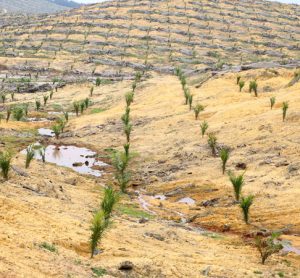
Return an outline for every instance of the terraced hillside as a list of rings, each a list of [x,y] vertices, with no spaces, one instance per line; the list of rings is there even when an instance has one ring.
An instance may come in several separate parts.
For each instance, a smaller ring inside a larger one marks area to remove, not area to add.
[[[109,1],[76,9],[59,14],[32,18],[5,15],[1,17],[0,49],[2,72],[13,79],[30,74],[35,76],[31,81],[44,81],[58,76],[64,80],[94,79],[98,76],[113,79],[131,78],[134,71],[139,70],[172,73],[175,66],[180,66],[190,73],[200,73],[208,71],[217,71],[230,69],[239,70],[241,65],[256,63],[255,67],[271,67],[275,65],[292,66],[299,66],[300,16],[300,6],[263,1],[188,1],[180,0],[152,1],[122,0],[118,1]]]

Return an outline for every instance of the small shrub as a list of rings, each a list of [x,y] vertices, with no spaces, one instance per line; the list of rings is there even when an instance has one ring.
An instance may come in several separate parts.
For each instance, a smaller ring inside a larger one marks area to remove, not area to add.
[[[240,205],[240,206],[242,210],[245,223],[248,224],[249,222],[249,212],[250,208],[253,203],[254,197],[253,195],[250,195],[246,197],[242,197],[242,199]]]
[[[271,97],[270,100],[270,105],[272,111],[274,104],[275,106],[276,98],[275,97]]]
[[[16,106],[13,110],[13,117],[18,121],[19,121],[23,118],[24,114],[24,111],[22,107],[17,106],[17,108]]]
[[[104,193],[104,197],[101,204],[101,208],[103,211],[106,219],[109,219],[110,217],[115,204],[117,203],[119,196],[114,190],[111,186],[109,186],[105,188]]]
[[[92,267],[91,269],[94,274],[98,277],[101,277],[105,275],[106,273],[107,275],[107,273],[106,269],[99,267]]]
[[[127,107],[129,107],[133,101],[134,97],[134,93],[132,92],[128,92],[127,94],[126,92],[125,98]]]
[[[209,126],[207,122],[205,121],[200,124],[202,139],[204,137],[205,133]]]
[[[240,80],[238,84],[239,86],[239,91],[241,92],[244,86],[245,86],[245,82],[246,81]]]
[[[238,85],[241,79],[241,76],[237,76],[236,83]]]
[[[195,115],[195,119],[198,120],[198,119],[200,112],[204,111],[204,106],[200,105],[202,104],[197,104],[194,108]]]
[[[209,135],[208,133],[208,144],[211,149],[212,153],[213,156],[217,155],[216,154],[217,138],[214,133],[210,133]]]
[[[104,233],[108,226],[109,222],[105,217],[104,211],[100,210],[99,211],[95,213],[93,219],[91,227],[91,231],[92,233],[90,239],[91,258],[93,258],[94,254],[98,244],[102,237]]]
[[[229,158],[229,150],[225,148],[222,148],[220,152],[220,157],[222,161],[222,171],[223,175],[225,174],[226,166],[227,162]]]
[[[255,81],[250,81],[249,88],[249,90],[250,94],[253,90],[256,97],[258,96],[257,92],[258,86],[257,82],[254,80]]]
[[[235,176],[233,173],[229,173],[229,178],[232,184],[234,189],[235,197],[236,201],[239,201],[243,185],[244,185],[244,176],[242,175]]]
[[[280,252],[283,248],[282,244],[276,242],[280,234],[273,233],[272,235],[266,238],[258,237],[256,237],[255,241],[255,245],[259,252],[261,256],[261,260],[262,264],[265,264],[266,260],[272,255]]]
[[[26,154],[25,167],[26,169],[29,168],[31,162],[34,157],[35,153],[35,152],[32,145],[28,146],[26,150]]]
[[[5,180],[8,180],[8,177],[9,171],[11,167],[11,158],[12,160],[11,154],[7,151],[3,151],[5,152],[0,153],[0,166],[2,175]]]
[[[36,100],[35,103],[36,111],[39,111],[41,106],[41,102],[38,100]]]
[[[11,94],[11,101],[14,101],[14,97],[15,93],[13,91]]]
[[[40,244],[39,247],[47,250],[51,252],[57,252],[57,250],[55,246],[55,245],[47,243],[48,242],[44,242]]]
[[[288,102],[283,102],[282,106],[283,116],[283,121],[285,121],[288,108],[289,108],[289,106]]]

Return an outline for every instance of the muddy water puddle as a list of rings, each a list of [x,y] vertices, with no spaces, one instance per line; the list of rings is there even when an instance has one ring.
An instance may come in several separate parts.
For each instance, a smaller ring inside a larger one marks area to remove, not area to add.
[[[100,177],[104,171],[94,169],[94,167],[103,167],[107,166],[107,164],[96,159],[96,153],[88,149],[74,146],[60,146],[50,145],[45,148],[45,161],[51,163],[69,168],[81,174],[86,174],[91,175],[96,177]],[[35,154],[35,159],[41,160],[42,157],[38,149],[38,143],[35,146],[36,149]],[[26,150],[23,150],[21,153],[26,155]]]
[[[50,129],[44,128],[39,128],[38,130],[38,134],[42,136],[49,137],[53,137],[55,136],[54,132]]]

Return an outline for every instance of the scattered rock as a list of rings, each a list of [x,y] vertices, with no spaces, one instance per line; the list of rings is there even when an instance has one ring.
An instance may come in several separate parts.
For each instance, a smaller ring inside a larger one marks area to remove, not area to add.
[[[150,232],[147,232],[143,235],[154,238],[155,239],[160,241],[164,241],[165,239],[164,237],[159,234]]]
[[[79,167],[83,166],[83,163],[79,162],[75,162],[71,165],[74,167]]]
[[[213,206],[217,204],[219,200],[219,198],[212,198],[214,199],[203,201],[201,204],[201,206],[207,207],[209,206]]]
[[[170,197],[175,196],[182,193],[183,192],[182,188],[178,188],[174,190],[166,193],[165,195],[166,197]]]
[[[143,224],[149,221],[149,220],[150,219],[146,218],[143,217],[139,219],[139,223],[142,224]]]
[[[69,184],[74,186],[77,185],[78,180],[76,179],[78,178],[69,178],[65,180],[65,183]]]
[[[123,261],[125,262],[121,262],[118,268],[119,270],[124,271],[131,271],[133,269],[134,265],[132,262],[128,261]]]
[[[222,230],[222,232],[226,232],[230,231],[231,227],[231,225],[229,224],[224,224]]]
[[[238,162],[235,166],[236,169],[239,170],[245,170],[247,167],[246,163],[242,162]]]
[[[28,177],[29,175],[24,171],[16,166],[12,165],[14,166],[11,167],[13,170],[14,171],[19,175],[24,177]]]

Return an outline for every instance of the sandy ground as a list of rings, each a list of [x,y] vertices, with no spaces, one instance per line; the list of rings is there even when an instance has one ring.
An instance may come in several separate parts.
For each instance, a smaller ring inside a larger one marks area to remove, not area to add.
[[[98,179],[79,175],[69,169],[34,161],[29,170],[24,170],[24,156],[19,154],[14,157],[13,164],[25,172],[23,176],[12,171],[9,181],[1,183],[0,190],[1,207],[0,245],[1,251],[0,272],[3,277],[93,277],[92,268],[99,267],[106,269],[108,277],[229,277],[299,277],[300,257],[293,253],[274,255],[265,266],[260,265],[258,251],[251,245],[252,239],[248,237],[260,229],[277,230],[288,227],[284,238],[292,241],[294,247],[300,248],[299,193],[299,133],[300,83],[288,88],[287,84],[293,77],[293,71],[280,70],[275,74],[267,70],[245,72],[241,74],[247,85],[240,94],[235,83],[236,74],[229,74],[211,79],[200,88],[194,87],[199,83],[195,78],[190,80],[194,103],[202,103],[205,107],[198,121],[185,105],[180,83],[176,77],[153,74],[151,78],[139,84],[132,107],[132,117],[134,128],[132,134],[132,149],[139,154],[131,166],[134,176],[134,187],[130,191],[138,190],[155,216],[145,223],[140,223],[135,211],[144,212],[136,197],[123,197],[114,215],[114,222],[99,247],[104,251],[91,260],[88,253],[89,228],[92,214],[99,204],[102,194],[102,186],[111,180],[108,172]],[[72,117],[65,131],[73,133],[71,137],[59,139],[58,143],[87,146],[101,154],[108,148],[120,148],[124,141],[120,117],[124,110],[124,94],[130,90],[131,82],[125,82],[97,87],[92,98],[93,104],[80,118]],[[231,150],[227,169],[243,173],[234,168],[240,161],[247,165],[243,195],[254,194],[255,200],[252,208],[250,225],[244,225],[239,207],[234,203],[233,192],[227,175],[222,175],[220,158],[212,156],[207,144],[207,137],[201,138],[200,124],[204,119],[209,123],[209,132],[216,132],[219,144],[228,146]],[[89,95],[90,84],[68,86],[59,90],[48,104],[44,112],[51,111],[59,104],[66,110],[71,108],[73,101],[83,99]],[[2,133],[21,132],[24,127],[36,128],[39,124],[27,124],[14,122],[2,123],[0,125]],[[256,77],[259,85],[258,97],[248,93],[248,82]],[[125,274],[117,269],[122,261],[131,261],[134,265],[133,271]],[[282,122],[281,104],[284,100],[290,103],[286,121]],[[51,252],[40,246],[42,242],[52,243],[56,246],[57,252]],[[16,95],[17,102],[36,99],[36,95]],[[192,205],[177,203],[183,197],[189,197],[196,201]],[[272,95],[276,97],[276,107],[270,111],[269,100]],[[175,191],[167,200],[158,200],[154,195],[163,195]],[[218,199],[213,205],[205,207],[202,202]],[[124,207],[133,206],[134,212],[124,214]],[[189,224],[179,224],[183,219],[190,220]],[[195,228],[205,228],[208,232],[201,232]],[[16,149],[21,148],[17,143]]]

